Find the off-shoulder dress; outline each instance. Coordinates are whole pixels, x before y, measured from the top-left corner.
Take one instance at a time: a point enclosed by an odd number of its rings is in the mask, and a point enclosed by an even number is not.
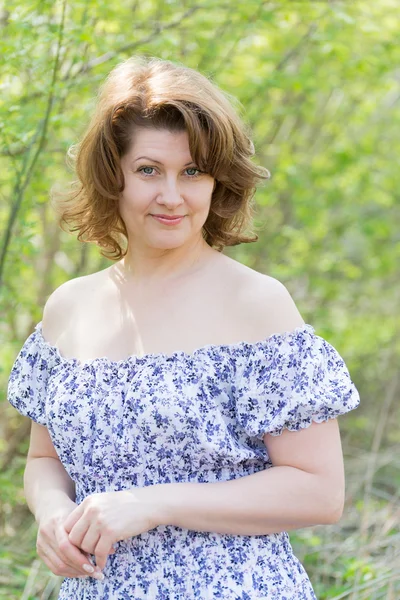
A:
[[[173,482],[220,482],[245,476],[273,467],[262,438],[266,432],[277,437],[285,429],[296,431],[346,413],[359,406],[359,394],[338,351],[306,323],[290,332],[273,334],[262,341],[203,346],[190,353],[132,355],[118,362],[103,357],[84,362],[62,356],[59,350],[44,339],[40,321],[20,349],[11,371],[8,387],[8,401],[21,413],[47,428],[62,464],[76,485],[76,501],[78,505],[89,494]],[[149,531],[117,543],[115,554],[108,557],[103,581],[87,578],[64,578],[58,600],[216,600],[315,600],[316,596],[304,567],[294,554],[287,532],[268,535],[237,535],[203,532],[172,526],[159,526]]]

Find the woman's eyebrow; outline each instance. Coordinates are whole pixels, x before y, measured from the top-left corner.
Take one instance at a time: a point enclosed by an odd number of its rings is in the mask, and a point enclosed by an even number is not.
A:
[[[139,157],[132,162],[138,162],[136,161],[143,159],[151,161],[149,162],[154,162],[154,163],[162,165],[163,163],[152,158],[144,156],[140,157]],[[194,164],[194,161],[189,161],[191,162],[187,163],[184,165],[185,167],[191,164]]]

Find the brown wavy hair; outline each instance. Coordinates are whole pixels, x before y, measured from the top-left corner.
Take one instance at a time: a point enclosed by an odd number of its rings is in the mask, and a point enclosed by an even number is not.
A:
[[[129,150],[136,127],[167,129],[171,131],[187,131],[191,156],[197,167],[215,177],[216,185],[212,195],[209,215],[203,227],[203,237],[209,245],[220,251],[226,246],[257,241],[258,236],[244,234],[252,219],[252,201],[258,182],[270,178],[267,169],[253,164],[254,146],[250,138],[248,129],[233,106],[233,101],[205,76],[193,69],[158,58],[132,57],[114,67],[100,88],[98,102],[92,119],[79,144],[71,147],[68,154],[78,179],[72,183],[70,191],[58,195],[55,207],[59,215],[59,224],[63,230],[78,231],[78,240],[82,242],[94,242],[102,248],[102,255],[115,261],[126,255],[127,230],[118,210],[119,196],[125,187],[120,160]]]

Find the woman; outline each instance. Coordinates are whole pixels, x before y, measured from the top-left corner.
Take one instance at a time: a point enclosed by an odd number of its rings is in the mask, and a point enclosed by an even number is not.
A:
[[[344,470],[337,416],[358,407],[359,396],[340,354],[303,320],[284,284],[223,255],[223,247],[257,240],[242,233],[249,222],[255,185],[269,174],[252,163],[253,144],[226,96],[204,76],[190,69],[157,59],[131,58],[114,69],[103,86],[95,115],[80,145],[76,165],[80,185],[63,206],[61,223],[75,226],[80,240],[96,242],[114,262],[105,270],[68,281],[53,292],[44,308],[43,318],[21,348],[10,375],[8,400],[22,413],[33,419],[24,483],[28,503],[38,522],[38,553],[53,573],[64,577],[59,599],[285,599],[316,599],[310,580],[291,548],[287,530],[337,522],[343,512]]]

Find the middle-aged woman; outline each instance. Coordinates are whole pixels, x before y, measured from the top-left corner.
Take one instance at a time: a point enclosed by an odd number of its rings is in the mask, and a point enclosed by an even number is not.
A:
[[[80,240],[97,243],[114,262],[107,269],[65,282],[47,299],[42,318],[21,348],[10,374],[8,396],[12,405],[33,420],[24,481],[27,501],[38,523],[37,551],[52,572],[63,576],[59,600],[236,599],[316,600],[314,590],[302,565],[293,553],[287,531],[337,521],[343,512],[345,482],[338,416],[357,407],[360,399],[342,357],[303,320],[287,288],[273,277],[255,271],[224,255],[223,247],[257,240],[246,232],[256,185],[268,172],[252,163],[253,146],[244,126],[227,97],[209,79],[194,70],[159,59],[132,58],[117,66],[104,83],[95,113],[78,149],[76,167],[79,183],[62,207],[62,224],[74,225]]]

